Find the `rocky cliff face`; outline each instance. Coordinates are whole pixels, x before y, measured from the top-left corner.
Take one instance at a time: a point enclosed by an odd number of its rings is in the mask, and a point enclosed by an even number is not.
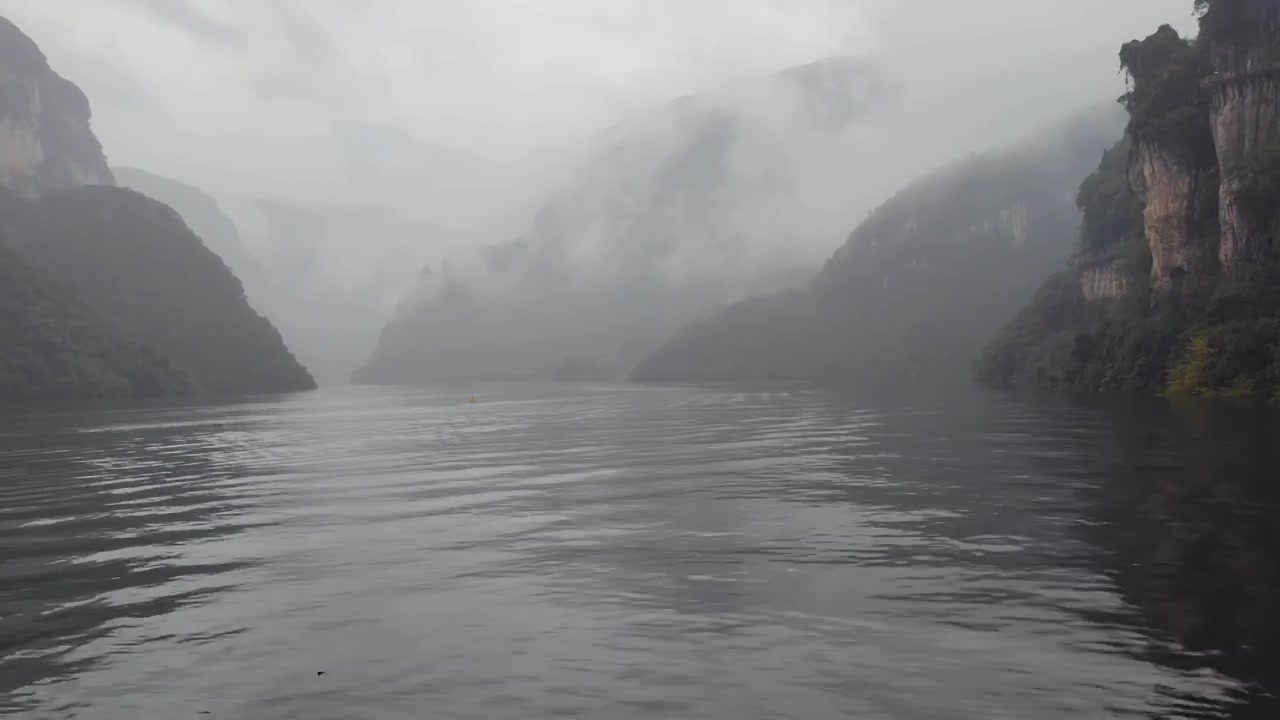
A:
[[[1198,0],[1202,28],[1196,41],[1184,40],[1167,25],[1146,39],[1126,44],[1120,57],[1133,82],[1123,101],[1130,115],[1126,136],[1128,178],[1139,208],[1134,208],[1118,181],[1119,145],[1080,190],[1086,220],[1075,264],[1049,282],[984,352],[978,378],[998,384],[1036,384],[1092,391],[1105,390],[1280,397],[1280,3],[1273,0]]]
[[[1208,10],[1202,40],[1214,72],[1204,83],[1210,98],[1210,121],[1221,179],[1219,200],[1221,237],[1218,255],[1225,267],[1257,262],[1266,255],[1280,225],[1254,217],[1243,198],[1250,175],[1250,160],[1280,143],[1280,3],[1245,0],[1220,1]],[[1232,21],[1238,22],[1247,17],[1248,27],[1231,27]]]
[[[1216,222],[1216,207],[1205,207],[1204,194],[1216,191],[1216,168],[1207,116],[1207,106],[1199,87],[1209,68],[1198,51],[1170,26],[1164,26],[1148,38],[1126,44],[1121,52],[1121,61],[1131,77],[1131,90],[1123,100],[1131,116],[1127,131],[1131,149],[1128,170],[1131,186],[1142,202],[1144,234],[1151,257],[1151,281],[1160,292],[1171,287],[1175,279],[1198,269],[1206,253],[1202,229]]]
[[[1152,259],[1151,276],[1157,288],[1167,288],[1177,276],[1184,274],[1189,270],[1196,255],[1193,237],[1195,222],[1195,195],[1201,180],[1201,173],[1175,154],[1156,144],[1148,142],[1137,144],[1130,169],[1132,185],[1144,204],[1144,233]]]
[[[1124,293],[1127,283],[1127,278],[1122,268],[1114,261],[1095,264],[1082,265],[1081,269],[1080,286],[1084,296],[1088,300],[1106,300],[1118,298]]]
[[[27,198],[34,198],[48,192],[86,185],[113,183],[113,178],[104,158],[102,148],[90,128],[90,108],[88,100],[78,88],[54,72],[35,43],[7,19],[0,18],[0,184]]]

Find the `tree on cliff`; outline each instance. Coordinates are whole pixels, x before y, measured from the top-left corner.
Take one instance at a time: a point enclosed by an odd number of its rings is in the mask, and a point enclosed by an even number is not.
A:
[[[1131,90],[1120,99],[1131,117],[1126,134],[1137,143],[1150,143],[1176,152],[1193,167],[1203,167],[1214,162],[1214,147],[1208,120],[1208,100],[1200,85],[1210,71],[1203,54],[1169,25],[1165,25],[1147,39],[1128,42],[1120,50],[1120,60],[1131,81]]]
[[[1207,33],[1212,37],[1234,37],[1238,39],[1241,33],[1265,29],[1266,25],[1280,18],[1280,4],[1273,0],[1194,0],[1194,11],[1199,16],[1202,33]]]
[[[1197,0],[1202,32],[1195,43],[1186,41],[1167,25],[1146,39],[1125,44],[1120,59],[1133,84],[1122,100],[1130,115],[1127,138],[1148,157],[1133,154],[1128,168],[1118,165],[1111,154],[1081,191],[1086,231],[1079,240],[1080,260],[1096,260],[1098,247],[1121,247],[1126,223],[1109,221],[1133,217],[1122,196],[1108,190],[1150,174],[1179,175],[1186,181],[1167,186],[1143,208],[1182,207],[1176,214],[1146,213],[1135,247],[1152,255],[1171,233],[1186,243],[1178,251],[1209,259],[1178,265],[1179,282],[1155,287],[1143,263],[1126,262],[1122,251],[1104,268],[1118,280],[1119,296],[1086,299],[1083,291],[1099,268],[1079,261],[1044,287],[1028,307],[987,347],[978,378],[996,384],[1037,384],[1089,391],[1116,390],[1179,394],[1229,394],[1280,398],[1280,225],[1276,219],[1280,196],[1280,127],[1275,127],[1271,73],[1280,74],[1280,0]],[[1231,92],[1230,113],[1223,112],[1223,92]],[[1233,132],[1235,122],[1249,125],[1249,132]]]

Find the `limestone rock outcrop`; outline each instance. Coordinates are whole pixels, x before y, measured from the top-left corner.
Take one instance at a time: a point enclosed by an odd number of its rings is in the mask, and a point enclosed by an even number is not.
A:
[[[36,44],[10,21],[0,16],[0,185],[30,200],[46,193],[86,185],[113,184],[113,177],[104,157],[102,147],[90,128],[91,109],[86,96],[73,84],[56,73]]]

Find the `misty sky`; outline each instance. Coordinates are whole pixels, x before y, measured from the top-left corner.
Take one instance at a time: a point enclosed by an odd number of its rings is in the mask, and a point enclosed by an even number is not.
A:
[[[353,248],[406,247],[426,258],[431,247],[498,241],[519,232],[586,137],[657,103],[837,54],[879,54],[903,80],[907,107],[939,119],[939,135],[927,146],[952,155],[1004,144],[1089,103],[1115,98],[1124,88],[1115,59],[1119,44],[1167,22],[1192,30],[1189,0],[296,0],[0,0],[0,10],[36,39],[56,70],[86,90],[94,107],[94,125],[113,164],[137,166],[203,187],[216,195],[268,197],[344,218],[347,228],[385,212]]]

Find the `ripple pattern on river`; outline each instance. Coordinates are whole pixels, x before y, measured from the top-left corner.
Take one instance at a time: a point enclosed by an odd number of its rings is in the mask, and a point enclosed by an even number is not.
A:
[[[29,412],[0,419],[0,710],[42,717],[395,718],[671,717],[692,718],[894,718],[1213,717],[1245,684],[1204,663],[1144,618],[1092,528],[1109,522],[1094,510],[1106,476],[1091,459],[1111,431],[1095,411],[1067,406],[1046,409],[991,397],[956,408],[865,403],[800,387],[753,391],[523,385],[461,389],[338,389],[241,403]],[[1156,661],[1154,648],[1180,654],[1181,663]]]

